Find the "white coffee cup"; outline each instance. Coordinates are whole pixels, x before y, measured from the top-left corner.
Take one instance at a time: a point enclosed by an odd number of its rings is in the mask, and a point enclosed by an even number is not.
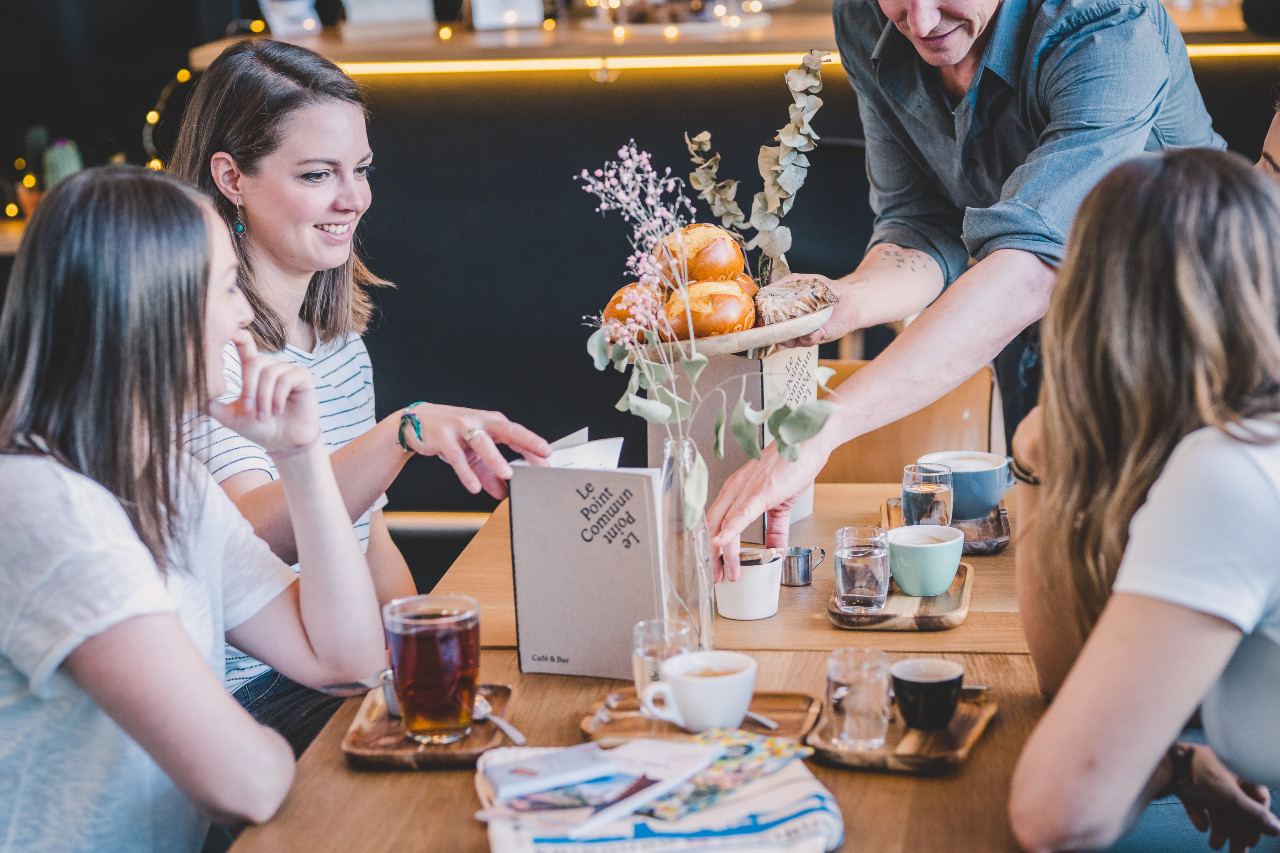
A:
[[[724,618],[743,621],[764,619],[772,616],[778,611],[784,554],[780,551],[778,557],[768,563],[742,566],[739,580],[733,582],[722,580],[714,585],[717,612]]]
[[[741,724],[752,699],[757,668],[756,661],[748,655],[737,652],[716,650],[684,653],[667,659],[660,667],[660,680],[645,689],[640,698],[642,712],[651,718],[671,722],[689,731],[697,732],[713,728],[736,728]],[[654,701],[660,695],[664,701],[662,705],[656,705]]]

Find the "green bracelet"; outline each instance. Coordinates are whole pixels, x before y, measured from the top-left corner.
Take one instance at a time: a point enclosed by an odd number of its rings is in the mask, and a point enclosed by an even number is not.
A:
[[[398,442],[405,452],[412,454],[416,452],[406,443],[405,436],[405,428],[407,424],[411,424],[415,435],[420,442],[421,440],[421,425],[417,416],[411,411],[413,407],[423,404],[426,401],[419,401],[409,405],[401,414],[398,432]]]

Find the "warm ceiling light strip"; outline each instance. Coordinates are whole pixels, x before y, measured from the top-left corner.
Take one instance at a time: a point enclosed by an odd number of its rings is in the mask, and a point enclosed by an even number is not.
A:
[[[660,56],[613,56],[557,58],[380,62],[351,62],[342,64],[344,71],[353,76],[542,71],[581,71],[655,69],[797,66],[805,54],[798,53],[744,54]],[[1258,44],[1194,44],[1187,47],[1189,55],[1194,58],[1239,57],[1280,57],[1280,43]],[[838,65],[839,59],[833,53],[834,62]]]
[[[1235,57],[1267,57],[1280,56],[1280,43],[1265,43],[1263,44],[1193,44],[1187,46],[1188,53],[1191,58]]]
[[[513,59],[442,61],[362,62],[341,63],[341,67],[352,76],[411,74],[472,73],[526,71],[582,71],[650,69],[797,66],[804,57],[804,53],[774,53],[765,54],[688,55],[676,56],[610,56],[571,58]]]

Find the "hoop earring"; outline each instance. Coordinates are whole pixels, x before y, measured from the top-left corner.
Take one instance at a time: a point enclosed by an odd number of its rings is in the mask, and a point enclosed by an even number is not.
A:
[[[246,226],[241,216],[239,205],[236,210],[236,217],[232,225],[232,229],[237,236],[243,235],[246,230]]]

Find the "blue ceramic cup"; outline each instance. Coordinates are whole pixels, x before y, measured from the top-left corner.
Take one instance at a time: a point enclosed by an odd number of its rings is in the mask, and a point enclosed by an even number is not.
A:
[[[945,464],[951,468],[953,492],[952,520],[966,520],[984,518],[995,509],[1006,492],[1013,486],[1015,481],[1007,458],[999,455],[977,451],[942,451],[919,457],[919,463]]]

